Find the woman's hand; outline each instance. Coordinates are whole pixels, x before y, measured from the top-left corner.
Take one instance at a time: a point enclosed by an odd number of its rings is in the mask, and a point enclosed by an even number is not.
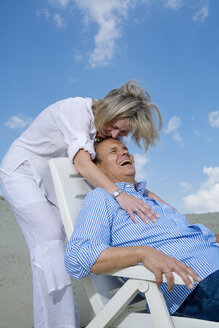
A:
[[[159,218],[159,216],[152,210],[150,206],[146,205],[144,202],[139,199],[124,192],[122,192],[116,199],[116,200],[120,206],[122,208],[126,211],[127,211],[131,218],[135,223],[139,223],[134,214],[134,213],[138,215],[144,222],[148,224],[149,223],[148,219],[155,223],[157,218]]]

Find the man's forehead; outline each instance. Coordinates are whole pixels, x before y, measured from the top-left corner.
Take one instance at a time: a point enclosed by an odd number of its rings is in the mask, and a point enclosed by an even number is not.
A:
[[[126,148],[123,143],[116,139],[110,138],[109,139],[105,139],[105,140],[98,144],[97,151],[101,153],[102,152],[106,152],[107,150],[111,150],[111,149],[120,147],[124,147]]]

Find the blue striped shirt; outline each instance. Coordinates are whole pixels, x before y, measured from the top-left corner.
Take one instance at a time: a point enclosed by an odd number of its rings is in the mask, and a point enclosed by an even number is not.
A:
[[[203,279],[215,271],[219,270],[219,248],[214,234],[202,224],[189,225],[184,215],[180,214],[171,207],[157,201],[146,196],[146,182],[141,182],[135,185],[135,189],[128,183],[117,183],[118,187],[123,189],[127,193],[136,197],[142,200],[154,210],[161,217],[154,223],[146,224],[138,217],[138,224],[134,224],[127,212],[122,209],[109,193],[100,188],[96,188],[88,194],[84,201],[75,226],[74,232],[66,248],[65,261],[67,271],[73,278],[80,279],[91,274],[91,268],[101,253],[108,247],[120,247],[146,245],[153,247],[181,261],[189,266]],[[175,285],[173,291],[169,292],[165,283],[163,283],[161,288],[167,303],[167,307],[172,315],[184,301],[191,291],[184,285]]]

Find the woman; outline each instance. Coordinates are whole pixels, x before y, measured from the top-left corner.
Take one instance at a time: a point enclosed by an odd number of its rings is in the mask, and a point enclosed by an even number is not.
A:
[[[157,217],[156,213],[141,201],[123,192],[102,173],[91,160],[95,157],[94,142],[98,131],[100,138],[110,137],[117,138],[124,137],[131,133],[137,144],[142,140],[146,151],[149,145],[153,145],[159,137],[158,133],[161,126],[161,116],[157,107],[151,101],[149,94],[145,91],[135,82],[129,81],[120,88],[113,90],[106,95],[104,99],[96,100],[89,98],[69,98],[58,102],[48,107],[40,114],[20,137],[14,141],[2,162],[0,169],[1,184],[5,197],[10,204],[26,239],[30,253],[33,276],[34,324],[34,328],[79,327],[79,321],[71,287],[71,280],[64,270],[64,246],[65,234],[57,206],[55,194],[48,165],[49,158],[68,156],[74,163],[78,172],[83,176],[94,186],[101,187],[110,193],[117,201],[121,207],[129,213],[134,222],[137,222],[134,212],[138,212],[138,216],[146,222],[148,218],[155,222]],[[157,117],[158,127],[154,124]]]

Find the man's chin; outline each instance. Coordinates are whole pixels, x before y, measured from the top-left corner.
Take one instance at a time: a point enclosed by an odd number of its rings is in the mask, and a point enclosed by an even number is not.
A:
[[[129,181],[126,182],[130,182],[133,183],[134,180],[135,182],[135,169],[132,167],[128,168],[128,166],[126,169],[122,170],[122,176],[124,177],[124,181],[128,180],[127,179],[127,177]]]
[[[123,172],[125,173],[125,171],[127,175],[128,171],[130,173],[128,174],[135,175],[135,169],[132,164],[126,164],[125,166],[121,166]]]

